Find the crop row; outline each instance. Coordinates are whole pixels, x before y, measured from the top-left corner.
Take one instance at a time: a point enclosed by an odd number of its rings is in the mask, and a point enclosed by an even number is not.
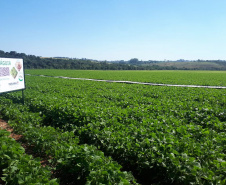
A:
[[[46,167],[42,167],[40,163],[40,159],[36,158],[35,159],[30,155],[25,154],[25,151],[23,147],[13,139],[9,137],[10,133],[4,130],[0,130],[0,149],[1,147],[0,154],[0,175],[2,171],[3,176],[2,179],[7,184],[19,184],[23,185],[30,184],[40,184],[57,185],[57,179],[54,179],[50,180],[51,178],[51,174],[50,170]]]
[[[0,110],[2,115],[6,118],[10,118],[10,124],[18,133],[23,134],[23,138],[25,139],[27,144],[31,146],[35,153],[39,154],[41,156],[46,156],[49,160],[50,164],[53,168],[54,176],[60,179],[60,184],[88,184],[92,185],[99,184],[136,184],[135,180],[131,174],[126,172],[121,172],[121,166],[115,162],[109,157],[105,157],[104,154],[95,147],[86,144],[82,145],[78,145],[79,139],[71,132],[64,132],[49,126],[41,126],[42,120],[43,119],[39,114],[30,112],[27,106],[19,104],[11,103],[13,101],[1,98],[1,106]],[[13,171],[4,171],[10,177]],[[29,168],[29,165],[24,164],[25,168]],[[51,181],[45,184],[50,184]]]
[[[140,177],[145,178],[146,182],[152,183],[169,184],[225,184],[226,155],[225,157],[226,140],[225,138],[226,118],[225,105],[226,107],[225,90],[177,88],[161,87],[151,87],[135,85],[110,84],[97,82],[77,81],[61,79],[44,79],[40,77],[27,77],[26,104],[29,108],[29,111],[38,112],[41,116],[45,124],[73,131],[79,138],[81,143],[93,144],[100,148],[106,155],[110,155],[127,169],[132,169],[134,173]],[[5,96],[17,100],[18,94]]]

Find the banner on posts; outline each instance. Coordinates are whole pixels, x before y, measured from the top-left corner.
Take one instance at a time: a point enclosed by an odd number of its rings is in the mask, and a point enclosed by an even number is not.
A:
[[[24,67],[23,63],[23,59],[11,58],[0,58],[0,93],[9,92],[14,91],[21,90],[25,89]]]

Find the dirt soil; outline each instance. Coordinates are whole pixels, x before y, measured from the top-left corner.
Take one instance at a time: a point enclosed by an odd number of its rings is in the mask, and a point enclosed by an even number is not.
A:
[[[13,129],[9,126],[7,122],[1,119],[0,120],[0,128],[8,131],[11,133],[9,137],[10,137],[16,140],[17,141],[21,139],[22,137],[22,135],[20,135],[13,133]]]

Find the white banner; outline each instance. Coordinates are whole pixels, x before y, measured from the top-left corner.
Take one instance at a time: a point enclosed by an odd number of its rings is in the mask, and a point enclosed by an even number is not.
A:
[[[0,93],[13,91],[25,89],[24,68],[23,65],[23,59],[4,58],[0,58]]]

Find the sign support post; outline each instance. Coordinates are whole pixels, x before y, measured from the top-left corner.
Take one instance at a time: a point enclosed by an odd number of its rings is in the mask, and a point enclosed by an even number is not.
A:
[[[23,106],[25,102],[24,99],[24,90],[22,90],[22,100]]]

